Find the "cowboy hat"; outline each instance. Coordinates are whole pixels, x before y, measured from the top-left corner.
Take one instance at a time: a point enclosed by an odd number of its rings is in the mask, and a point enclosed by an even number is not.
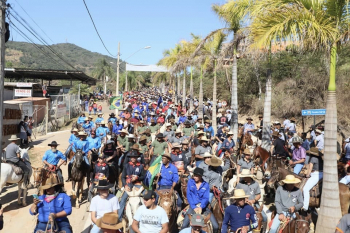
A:
[[[52,141],[49,145],[48,143],[48,146],[58,146],[59,144],[58,145],[56,141]]]
[[[98,116],[103,115],[103,113],[99,113],[97,114]]]
[[[141,120],[140,122],[139,120],[139,124],[144,124],[145,122]]]
[[[151,130],[148,128],[142,133],[145,134],[151,134]]]
[[[272,134],[273,137],[279,137],[280,133],[278,131],[274,131]]]
[[[42,191],[58,185],[63,185],[58,181],[57,177],[53,176],[50,176],[46,181],[45,185],[42,185],[40,188]]]
[[[263,116],[261,115],[259,115],[258,118],[263,118]]]
[[[301,180],[297,178],[293,175],[287,175],[284,180],[282,180],[283,183],[288,184],[296,184],[301,182]]]
[[[129,134],[127,130],[126,129],[122,129],[120,132],[120,135],[122,133]]]
[[[186,139],[182,141],[181,144],[184,145],[188,145],[189,143],[190,142]]]
[[[143,134],[139,140],[140,141],[147,140],[147,136],[144,135]]]
[[[140,155],[135,151],[130,151],[127,155],[127,157],[139,157]]]
[[[176,142],[172,144],[172,148],[181,148],[181,145],[178,143]]]
[[[140,151],[141,149],[139,145],[138,144],[134,144],[131,148],[131,149]]]
[[[169,153],[165,153],[161,156],[164,157],[165,157],[169,159],[169,160],[173,160],[171,158],[171,156]]]
[[[70,131],[73,132],[78,132],[78,129],[76,128],[74,128]]]
[[[193,172],[194,175],[197,175],[202,177],[204,173],[204,170],[202,168],[196,167]]]
[[[206,136],[202,136],[200,139],[200,141],[209,141],[209,138],[208,140]]]
[[[315,132],[316,133],[322,134],[322,131],[318,129],[316,129]]]
[[[243,178],[244,177],[256,178],[256,176],[252,174],[251,174],[249,169],[242,169],[242,171],[238,176]]]
[[[290,121],[294,121],[295,123],[296,119],[295,116],[294,118],[293,116],[290,120]]]
[[[222,160],[216,157],[217,156],[212,156],[208,163],[209,166],[218,167],[222,165]]]
[[[115,142],[111,140],[107,140],[107,141],[106,145],[111,144],[113,144]]]
[[[99,124],[102,124],[100,125],[105,124],[104,120],[103,119]]]
[[[204,134],[205,134],[205,132],[201,130],[197,132],[197,135]]]
[[[167,123],[166,122],[165,127],[173,126],[169,123]]]
[[[178,127],[175,132],[175,134],[182,133],[182,132]]]
[[[250,117],[247,117],[246,120],[254,120]]]
[[[129,138],[135,138],[134,134],[130,134],[126,137]]]
[[[86,132],[82,131],[81,130],[78,134],[78,136],[87,136]]]
[[[250,149],[246,148],[245,150],[244,148],[243,154],[247,155],[251,155]]]
[[[113,212],[109,212],[111,213],[105,213],[102,218],[97,219],[96,224],[99,228],[104,229],[116,230],[119,229],[123,228],[123,223],[121,222],[119,222],[118,214]]]
[[[99,183],[94,187],[97,189],[108,189],[112,187],[113,185],[108,182],[107,179],[101,179],[97,182]]]
[[[92,116],[88,116],[89,119],[93,119],[93,117]]]
[[[230,131],[226,134],[229,135],[233,135],[235,134],[231,131]]]
[[[297,136],[292,138],[292,143],[303,143],[303,141],[301,137]]]
[[[19,138],[18,139],[16,135],[11,135],[11,137],[7,140],[12,141],[17,141]]]
[[[350,137],[345,140],[346,143],[350,142]]]
[[[306,151],[306,153],[317,156],[321,155],[320,154],[320,153],[318,149],[319,148],[313,147],[311,147],[310,150]]]
[[[213,155],[208,152],[205,152],[203,156],[203,158],[211,158],[212,156]]]
[[[187,120],[183,123],[186,125],[190,125],[191,123]]]
[[[191,218],[191,224],[190,222],[191,227],[197,226],[198,227],[205,227],[204,220],[203,216],[200,214],[193,214]]]
[[[108,115],[110,116],[115,116],[115,113],[111,113],[111,114]]]
[[[158,133],[156,136],[156,138],[164,138],[164,137],[163,133]]]
[[[205,123],[209,123],[210,124],[211,123],[210,120],[209,121],[208,119],[203,122]]]
[[[248,198],[250,195],[246,195],[244,190],[242,189],[237,189],[234,191],[234,195],[231,197],[229,198],[236,199]]]

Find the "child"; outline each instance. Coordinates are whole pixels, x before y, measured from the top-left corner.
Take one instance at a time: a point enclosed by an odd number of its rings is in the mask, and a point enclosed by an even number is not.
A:
[[[91,114],[92,109],[93,111],[93,107],[91,106],[88,107],[89,113],[90,116]]]
[[[91,200],[93,191],[95,186],[95,182],[97,182],[102,179],[108,179],[109,173],[109,167],[107,163],[106,162],[106,157],[104,154],[100,154],[98,157],[98,162],[99,163],[95,164],[93,175],[94,177],[92,183],[90,184],[88,196],[88,200]]]
[[[97,105],[95,101],[93,104],[94,115],[96,115],[97,111]]]
[[[101,113],[102,113],[102,105],[100,103],[98,106],[98,112]]]

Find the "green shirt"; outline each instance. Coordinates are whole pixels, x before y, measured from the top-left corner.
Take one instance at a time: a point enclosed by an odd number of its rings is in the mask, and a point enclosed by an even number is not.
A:
[[[191,136],[191,133],[195,130],[191,127],[187,128],[183,128],[184,137],[185,136]]]
[[[123,147],[124,149],[126,147],[128,140],[128,138],[126,136],[123,138],[119,136],[118,137],[117,142],[119,142]]]
[[[158,131],[160,127],[159,125],[154,125],[156,126],[149,126],[149,128],[151,131],[151,133],[154,133]]]
[[[172,131],[174,131],[175,132],[177,128],[177,125],[174,124],[172,127]]]
[[[167,142],[160,142],[157,140],[155,140],[152,144],[153,149],[154,147],[153,154],[158,156],[159,155],[163,155],[165,150],[168,146]]]
[[[147,138],[146,143],[150,143],[148,142],[152,141],[152,136],[146,136]]]
[[[138,127],[137,132],[139,134],[144,132],[147,128],[148,127],[144,126],[142,127]]]
[[[141,153],[144,154],[147,150],[148,152],[149,147],[146,145],[141,145]]]

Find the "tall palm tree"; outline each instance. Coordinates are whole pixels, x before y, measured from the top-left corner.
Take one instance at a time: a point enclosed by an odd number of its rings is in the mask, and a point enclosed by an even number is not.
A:
[[[313,1],[307,0],[262,0],[257,2],[251,29],[252,34],[258,48],[262,46],[267,47],[271,41],[276,41],[279,39],[294,41],[302,49],[309,49],[325,51],[330,54],[330,75],[327,98],[325,124],[325,135],[323,189],[322,193],[320,210],[318,214],[318,218],[316,230],[321,233],[334,232],[337,223],[341,217],[338,183],[337,168],[337,118],[336,95],[336,86],[335,77],[337,49],[340,43],[348,40],[349,30],[349,11],[350,7],[349,0],[334,1],[322,0]]]
[[[104,84],[104,93],[106,93],[106,76],[110,77],[109,78],[109,80],[112,80],[114,78],[115,74],[115,73],[110,64],[104,59],[100,59],[95,65],[95,67],[93,71],[92,72],[92,76],[97,79],[100,80],[102,80]]]

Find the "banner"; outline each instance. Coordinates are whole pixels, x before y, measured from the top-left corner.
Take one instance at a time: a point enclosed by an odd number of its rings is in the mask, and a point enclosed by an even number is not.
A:
[[[154,161],[150,167],[149,168],[147,172],[146,176],[144,180],[144,184],[149,187],[150,190],[152,187],[153,181],[155,177],[158,173],[160,173],[162,162],[162,157],[160,154]]]
[[[32,87],[32,83],[26,83],[20,82],[15,85],[18,87]]]
[[[113,96],[110,100],[110,105],[109,109],[111,110],[116,109],[120,110],[123,109],[122,101],[123,99],[122,95],[114,97]]]
[[[30,89],[15,89],[15,96],[18,97],[31,97],[32,95],[32,90]]]

